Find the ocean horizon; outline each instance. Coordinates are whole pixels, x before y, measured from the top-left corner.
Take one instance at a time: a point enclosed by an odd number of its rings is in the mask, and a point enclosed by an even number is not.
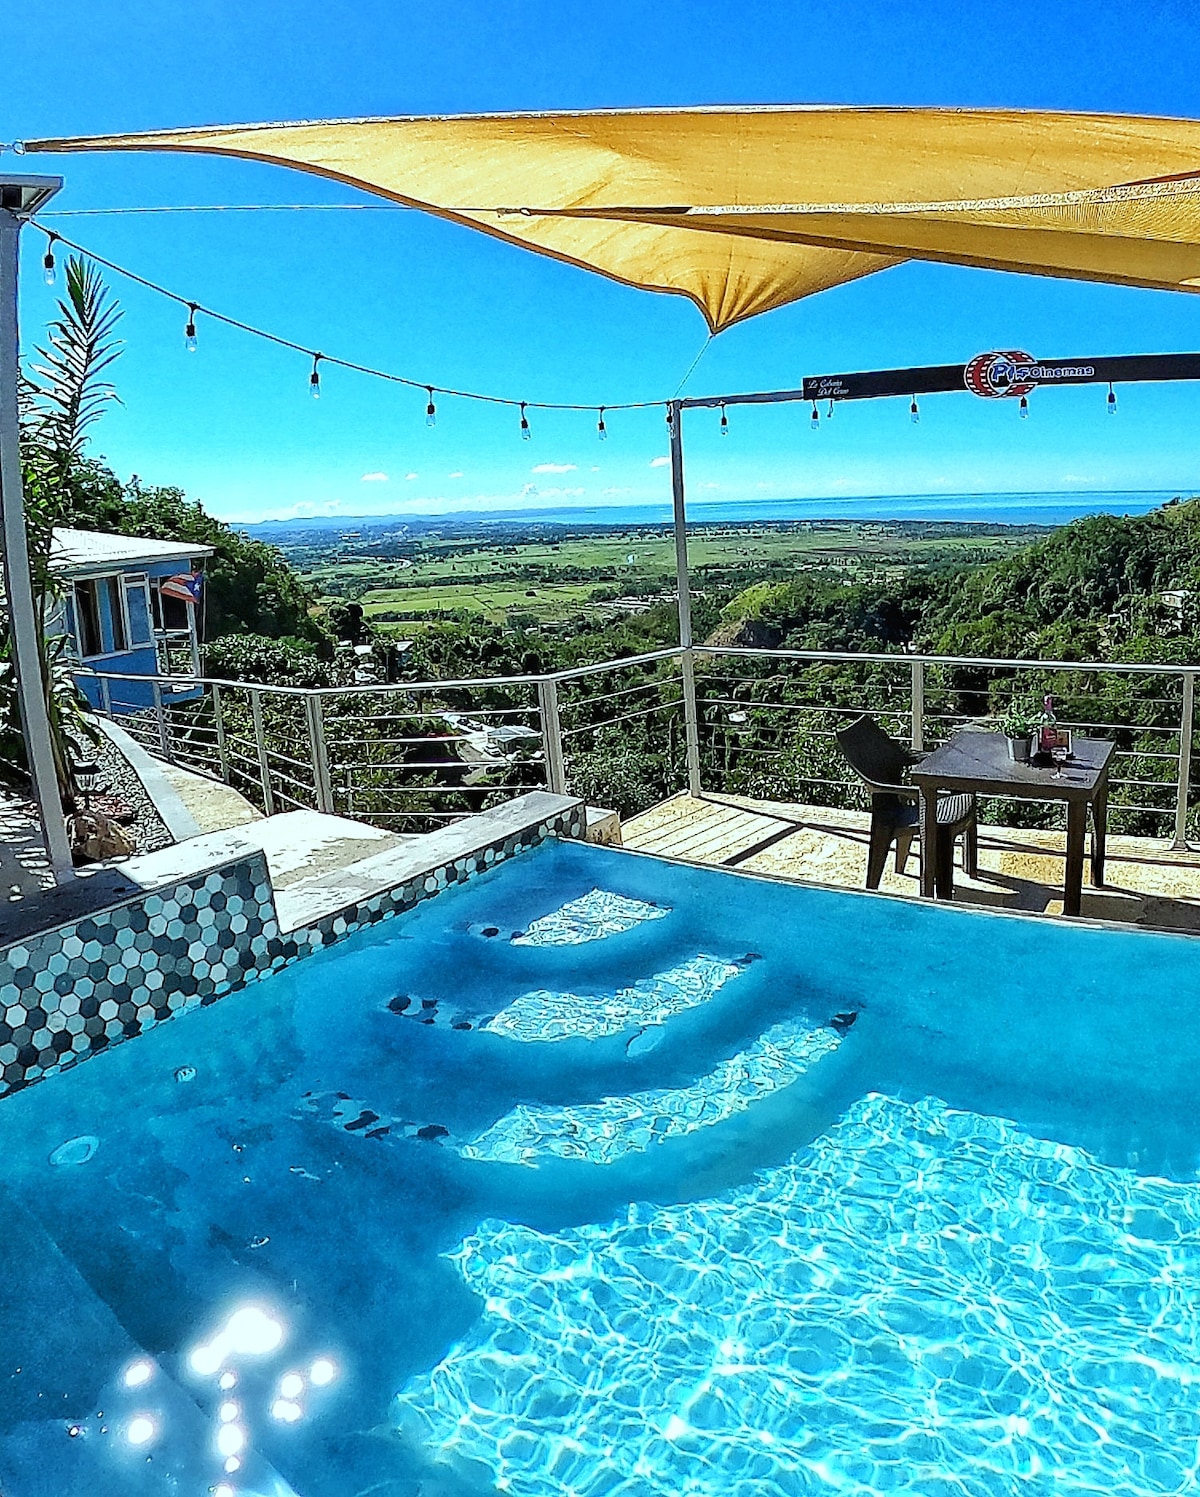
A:
[[[973,523],[1058,526],[1090,514],[1141,515],[1177,497],[1190,497],[1171,490],[1146,491],[1085,491],[935,495],[892,495],[744,501],[688,502],[690,524],[721,523],[779,523],[802,520],[855,521],[914,520]],[[312,528],[326,530],[404,525],[559,525],[623,527],[671,523],[672,513],[670,503],[612,506],[578,506],[482,511],[300,517],[235,523],[246,530]]]

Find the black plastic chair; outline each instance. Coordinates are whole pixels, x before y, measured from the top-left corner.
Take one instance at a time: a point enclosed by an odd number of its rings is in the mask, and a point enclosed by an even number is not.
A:
[[[903,874],[913,839],[919,835],[919,790],[904,779],[909,769],[924,757],[895,742],[870,716],[864,716],[834,734],[847,761],[872,792],[871,821],[866,888],[878,888],[890,847],[896,843],[896,873]],[[937,797],[937,844],[933,850],[937,896],[946,900],[952,896],[954,840],[963,834],[963,869],[970,878],[976,876],[978,863],[976,803],[974,794],[948,794]]]

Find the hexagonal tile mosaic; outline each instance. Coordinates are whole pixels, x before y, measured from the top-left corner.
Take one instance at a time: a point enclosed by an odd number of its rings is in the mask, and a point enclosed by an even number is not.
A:
[[[585,811],[581,804],[517,830],[346,909],[282,936],[263,854],[256,854],[130,902],[0,948],[0,1097],[152,1027],[195,1005],[212,1003],[225,994],[335,942],[356,929],[386,919],[552,836],[579,838],[585,834]]]

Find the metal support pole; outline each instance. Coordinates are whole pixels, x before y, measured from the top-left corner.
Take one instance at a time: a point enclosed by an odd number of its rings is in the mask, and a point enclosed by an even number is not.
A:
[[[229,761],[220,691],[220,687],[214,683],[212,687],[212,695],[219,769],[220,776],[223,782],[230,783],[229,767]]]
[[[693,643],[691,615],[682,432],[682,408],[680,400],[672,400],[668,406],[676,566],[676,586],[680,644],[682,651],[682,676],[688,791],[691,796],[699,796],[701,792],[699,734],[692,647]]]
[[[333,813],[335,809],[329,770],[323,723],[323,704],[319,694],[314,692],[306,699],[314,787],[317,803],[317,809],[324,813]]]
[[[19,234],[28,199],[26,189],[20,183],[0,182],[0,527],[12,654],[23,736],[43,841],[55,881],[62,884],[74,877],[56,768],[43,679],[26,530],[19,444],[18,390],[19,360],[18,288]],[[43,199],[50,196],[62,182],[57,179],[42,194]]]
[[[1186,851],[1188,847],[1186,833],[1191,770],[1191,760],[1193,741],[1194,717],[1195,672],[1186,672],[1183,677],[1183,702],[1180,725],[1180,744],[1175,823],[1174,850]]]
[[[253,727],[264,803],[264,811],[267,816],[274,815],[274,800],[271,784],[269,763],[263,729],[262,709],[259,692],[251,687],[250,692]]]
[[[547,789],[552,793],[562,795],[567,793],[566,770],[562,739],[558,697],[558,682],[552,678],[544,678],[538,682],[539,711],[547,779]]]
[[[113,717],[111,687],[111,680],[106,676],[101,676],[99,686],[102,712],[111,720]]]
[[[156,677],[152,682],[152,689],[161,757],[166,761],[170,762],[170,751],[161,691],[161,683]]]
[[[911,746],[914,751],[924,750],[924,716],[925,712],[924,693],[924,662],[915,659],[911,664]]]

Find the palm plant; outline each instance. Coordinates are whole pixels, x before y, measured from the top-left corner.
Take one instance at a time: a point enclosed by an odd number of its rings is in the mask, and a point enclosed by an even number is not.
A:
[[[37,360],[23,378],[20,392],[21,452],[29,557],[38,627],[40,669],[60,793],[67,804],[74,803],[74,765],[80,740],[96,739],[64,657],[65,637],[48,638],[48,629],[61,603],[61,589],[50,566],[54,527],[71,518],[73,468],[82,456],[89,430],[118,395],[104,375],[122,349],[113,332],[121,313],[95,269],[79,256],[72,256],[66,267],[66,294],[48,331],[47,346],[37,348]],[[0,649],[0,768],[20,772],[25,768],[7,625]]]

